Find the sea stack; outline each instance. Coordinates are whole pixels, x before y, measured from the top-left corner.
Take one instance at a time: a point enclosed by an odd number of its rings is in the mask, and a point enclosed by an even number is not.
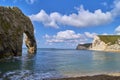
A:
[[[0,6],[0,59],[3,58],[17,56],[21,56],[22,54],[22,48],[23,38],[23,34],[24,32],[26,36],[25,41],[26,45],[28,49],[28,53],[33,54],[36,52],[36,41],[34,35],[34,29],[31,21],[28,17],[24,15],[20,9],[16,7],[6,7]]]

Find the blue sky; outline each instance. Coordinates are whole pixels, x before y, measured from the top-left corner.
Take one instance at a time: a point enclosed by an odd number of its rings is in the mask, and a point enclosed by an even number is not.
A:
[[[3,6],[16,6],[20,8],[24,14],[31,18],[35,31],[35,35],[37,42],[38,48],[71,48],[75,49],[78,43],[79,44],[80,44],[92,42],[93,38],[97,35],[108,35],[106,34],[112,35],[116,35],[120,34],[120,0],[93,0],[95,1],[87,0],[0,0],[0,5]]]

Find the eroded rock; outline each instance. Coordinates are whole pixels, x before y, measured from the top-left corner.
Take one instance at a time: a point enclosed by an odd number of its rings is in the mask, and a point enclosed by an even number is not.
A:
[[[36,52],[36,43],[34,35],[34,29],[32,24],[29,18],[23,14],[21,10],[19,8],[15,7],[2,7],[1,5],[0,10],[0,58],[10,57],[17,56],[21,56],[22,54],[22,49],[23,37],[23,33],[27,34],[26,35],[26,45],[28,48],[28,52],[32,54]]]

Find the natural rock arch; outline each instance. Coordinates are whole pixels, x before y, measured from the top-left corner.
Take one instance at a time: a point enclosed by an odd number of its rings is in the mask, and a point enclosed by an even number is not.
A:
[[[22,49],[23,37],[23,33],[27,34],[26,35],[25,42],[28,49],[28,52],[32,54],[34,54],[36,51],[36,43],[34,35],[34,29],[32,24],[29,18],[23,14],[21,10],[19,8],[15,7],[2,7],[1,5],[0,10],[0,58],[10,57],[17,56],[21,56],[22,54]]]

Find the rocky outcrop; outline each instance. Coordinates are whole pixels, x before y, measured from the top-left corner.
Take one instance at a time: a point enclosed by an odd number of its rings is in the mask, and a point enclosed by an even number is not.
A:
[[[116,35],[106,35],[102,36],[96,36],[93,41],[92,45],[90,49],[91,50],[105,51],[120,51],[120,36]]]
[[[32,54],[36,52],[36,43],[34,35],[34,29],[32,24],[29,18],[23,14],[21,10],[19,8],[15,7],[2,7],[1,5],[0,10],[0,58],[8,57],[17,56],[21,56],[22,54],[22,49],[23,37],[23,33],[27,34],[26,35],[25,41],[26,45],[28,48],[28,52]]]
[[[88,43],[84,44],[78,44],[77,48],[75,49],[80,50],[87,50],[91,47],[92,43]]]
[[[93,41],[92,44],[91,48],[89,49],[94,50],[99,50],[100,51],[106,49],[107,45],[107,44],[104,43],[106,42],[101,41],[99,37],[97,36],[95,36]]]

